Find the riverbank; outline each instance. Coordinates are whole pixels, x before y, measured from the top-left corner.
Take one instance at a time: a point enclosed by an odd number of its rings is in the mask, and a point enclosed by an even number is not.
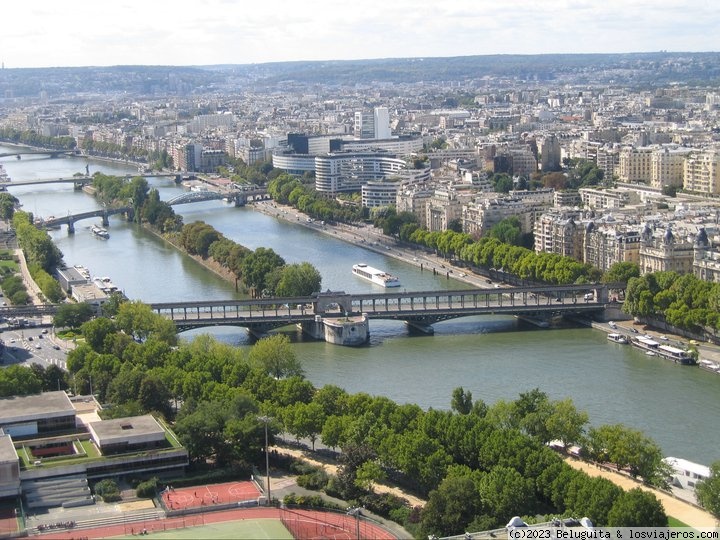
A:
[[[442,275],[449,279],[465,283],[477,288],[492,288],[504,286],[499,283],[494,283],[485,276],[476,275],[462,267],[456,266],[439,256],[425,251],[419,248],[409,248],[398,244],[394,238],[384,235],[381,230],[371,225],[350,225],[341,223],[329,224],[321,221],[313,220],[293,207],[279,204],[273,201],[260,201],[250,205],[253,209],[278,219],[320,232],[320,233],[401,261],[408,264]]]
[[[158,238],[169,244],[178,251],[191,258],[199,264],[222,279],[234,285],[236,292],[240,292],[240,282],[233,273],[212,258],[205,259],[198,255],[189,254],[185,249],[172,239],[161,234],[152,227],[143,224],[144,229]],[[243,295],[248,293],[243,287]]]

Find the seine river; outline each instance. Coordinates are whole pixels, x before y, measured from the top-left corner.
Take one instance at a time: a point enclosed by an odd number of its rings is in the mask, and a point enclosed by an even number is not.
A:
[[[425,408],[448,409],[452,390],[460,385],[490,405],[499,400],[514,400],[519,393],[538,387],[554,399],[572,398],[578,408],[588,411],[592,425],[620,422],[642,430],[660,444],[665,454],[708,464],[720,459],[720,376],[695,368],[682,367],[656,358],[650,358],[630,347],[608,343],[604,333],[590,329],[530,330],[515,333],[517,322],[509,317],[473,317],[436,324],[434,336],[409,337],[403,323],[372,321],[370,346],[359,348],[347,348],[302,339],[293,328],[287,328],[309,379],[316,385],[335,384],[353,392],[384,395],[400,403],[416,403]],[[76,234],[68,235],[66,228],[51,232],[68,265],[84,265],[96,276],[109,276],[130,298],[153,302],[237,298],[233,287],[154,236],[118,218],[110,218],[110,240],[96,239],[88,229],[97,219],[76,223]],[[353,277],[350,270],[353,263],[364,262],[399,275],[406,290],[464,288],[468,286],[421,270],[415,267],[287,221],[281,221],[249,208],[236,208],[220,201],[175,206],[187,224],[201,219],[235,241],[250,248],[271,247],[288,262],[312,262],[323,275],[322,289],[362,292],[378,291],[373,285]],[[66,184],[9,188],[23,203],[23,209],[44,218],[100,208],[93,198]],[[13,180],[67,176],[89,170],[121,175],[137,172],[133,165],[103,163],[79,158],[54,159],[22,157],[1,160]],[[203,329],[224,341],[245,347],[253,343],[243,328]],[[166,200],[183,190],[168,179],[149,179]],[[0,152],[11,151],[0,145]]]

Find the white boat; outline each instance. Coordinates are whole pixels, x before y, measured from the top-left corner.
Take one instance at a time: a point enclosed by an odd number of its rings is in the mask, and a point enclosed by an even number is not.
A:
[[[386,272],[369,266],[363,263],[353,265],[352,273],[375,284],[388,288],[391,287],[397,287],[401,286],[399,279],[395,276]]]
[[[607,335],[607,339],[616,343],[624,344],[628,344],[629,343],[627,339],[624,335],[617,333],[611,333]]]
[[[107,239],[109,238],[109,234],[107,230],[104,228],[94,225],[91,227],[91,231],[93,235],[100,238]]]
[[[4,168],[2,164],[0,164],[0,183],[5,183],[10,182],[10,178]]]
[[[667,345],[663,345],[649,337],[643,336],[639,336],[631,339],[631,344],[636,347],[645,351],[645,354],[649,356],[659,356],[684,365],[695,365],[696,361],[689,352],[678,348]]]

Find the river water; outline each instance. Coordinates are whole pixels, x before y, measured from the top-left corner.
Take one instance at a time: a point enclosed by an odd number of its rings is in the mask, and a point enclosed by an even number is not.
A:
[[[588,329],[536,330],[516,331],[517,320],[503,317],[471,317],[435,324],[435,336],[409,336],[403,324],[392,321],[371,321],[371,345],[361,348],[346,348],[303,339],[293,328],[284,329],[291,337],[308,377],[315,385],[335,384],[350,391],[384,395],[400,403],[416,403],[425,408],[448,409],[453,388],[462,386],[487,403],[516,399],[519,393],[538,387],[554,399],[572,398],[578,408],[588,411],[592,425],[620,422],[642,430],[660,444],[664,453],[707,464],[720,459],[720,376],[695,368],[683,367],[643,354],[631,347],[608,343],[604,333]],[[50,232],[69,265],[79,264],[87,267],[94,276],[108,276],[131,298],[151,302],[238,298],[232,286],[146,231],[115,216],[109,221],[110,240],[96,239],[88,230],[97,219],[76,223],[76,234],[68,235],[66,227]],[[236,208],[218,200],[174,207],[187,224],[201,219],[235,241],[250,248],[271,247],[289,263],[309,261],[323,274],[322,288],[352,292],[378,292],[376,287],[351,275],[351,265],[361,261],[399,275],[406,290],[465,288],[464,284],[425,272],[379,253],[348,244],[296,223],[271,217],[250,208]],[[23,202],[23,209],[44,218],[100,208],[92,197],[63,184],[9,188]],[[137,171],[133,165],[103,163],[79,158],[50,159],[36,157],[1,161],[12,179],[65,177],[86,170],[122,175]],[[253,342],[243,328],[219,328],[185,333],[186,337],[209,331],[219,339],[244,347]],[[168,179],[149,179],[165,200],[183,190]],[[11,151],[0,145],[0,152]]]

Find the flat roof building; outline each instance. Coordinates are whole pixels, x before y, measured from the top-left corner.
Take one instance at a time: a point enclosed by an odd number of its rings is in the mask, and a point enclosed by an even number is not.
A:
[[[14,437],[22,437],[74,429],[76,425],[75,420],[75,409],[64,390],[24,396],[18,396],[0,399],[0,427],[5,433]]]
[[[105,420],[89,423],[88,427],[93,439],[104,454],[131,451],[138,448],[145,449],[165,445],[165,431],[151,414],[133,417]]]

